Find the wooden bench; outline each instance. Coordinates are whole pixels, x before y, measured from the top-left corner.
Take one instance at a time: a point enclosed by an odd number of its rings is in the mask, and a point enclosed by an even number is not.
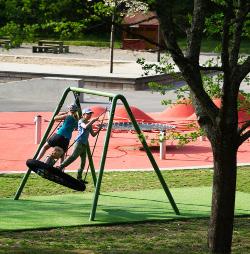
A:
[[[7,39],[0,39],[0,46],[5,47],[11,47],[11,40]]]
[[[45,47],[49,46],[47,47],[55,47],[53,53],[68,53],[69,51],[69,46],[67,45],[63,45],[63,41],[57,41],[43,40],[39,40],[38,42],[38,46],[42,47],[46,46]]]
[[[32,52],[35,53],[58,53],[58,48],[55,46],[33,46],[32,48]]]
[[[58,41],[44,40],[39,40],[38,43],[39,46],[42,46],[47,44],[52,45],[64,46],[62,45],[64,44],[63,41]]]

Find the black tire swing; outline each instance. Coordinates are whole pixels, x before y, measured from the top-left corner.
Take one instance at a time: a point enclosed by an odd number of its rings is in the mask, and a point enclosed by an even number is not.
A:
[[[43,162],[33,159],[29,159],[26,161],[26,165],[34,172],[40,176],[46,179],[51,181],[69,188],[78,191],[84,191],[86,188],[86,183],[87,182],[78,180],[54,167]]]
[[[35,159],[29,159],[26,161],[26,165],[34,172],[40,176],[48,180],[64,186],[77,191],[85,191],[87,182],[86,183],[86,179],[88,172],[90,164],[88,166],[85,175],[84,180],[79,180],[50,165]],[[99,135],[99,133],[98,133],[93,149],[91,156],[92,157],[96,146]],[[107,113],[108,108],[106,108],[106,110],[99,116],[104,115],[104,116],[101,123],[102,126],[105,117],[106,111]],[[67,150],[76,142],[75,140],[68,148]]]

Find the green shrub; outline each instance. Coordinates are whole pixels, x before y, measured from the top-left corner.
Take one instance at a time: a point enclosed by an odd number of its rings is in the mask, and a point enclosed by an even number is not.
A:
[[[11,47],[19,47],[23,41],[24,35],[20,25],[13,22],[8,22],[4,27],[0,28],[0,36],[4,36],[9,38],[11,41]]]

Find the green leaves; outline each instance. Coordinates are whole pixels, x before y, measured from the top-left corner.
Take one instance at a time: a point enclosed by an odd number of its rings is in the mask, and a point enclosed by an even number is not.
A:
[[[20,46],[21,42],[22,44],[23,38],[24,36],[23,31],[20,25],[13,22],[7,23],[4,27],[0,28],[0,36],[4,36],[8,37],[9,40],[10,38],[11,43],[11,47],[15,47]]]
[[[162,56],[159,63],[147,63],[145,59],[143,58],[141,58],[137,59],[137,63],[141,65],[145,76],[159,74],[170,74],[175,75],[175,66],[171,60],[170,56],[168,54],[164,54],[166,55]]]
[[[63,21],[59,22],[51,22],[45,25],[48,27],[52,28],[54,32],[58,35],[60,39],[68,39],[76,37],[79,33],[83,33],[83,32],[86,27],[87,26],[83,23],[85,22],[76,22],[66,21]]]
[[[104,0],[104,4],[107,6],[109,6],[113,11],[117,11],[119,8],[119,13],[122,15],[132,15],[135,13],[142,12],[146,12],[148,9],[148,4],[142,1],[136,0]]]

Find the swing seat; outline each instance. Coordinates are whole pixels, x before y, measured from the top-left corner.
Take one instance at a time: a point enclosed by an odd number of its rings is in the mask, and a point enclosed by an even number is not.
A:
[[[33,171],[40,176],[46,179],[56,183],[75,190],[78,191],[84,191],[86,188],[85,182],[80,180],[78,180],[52,166],[40,161],[33,159],[29,159],[26,161],[26,165]]]

